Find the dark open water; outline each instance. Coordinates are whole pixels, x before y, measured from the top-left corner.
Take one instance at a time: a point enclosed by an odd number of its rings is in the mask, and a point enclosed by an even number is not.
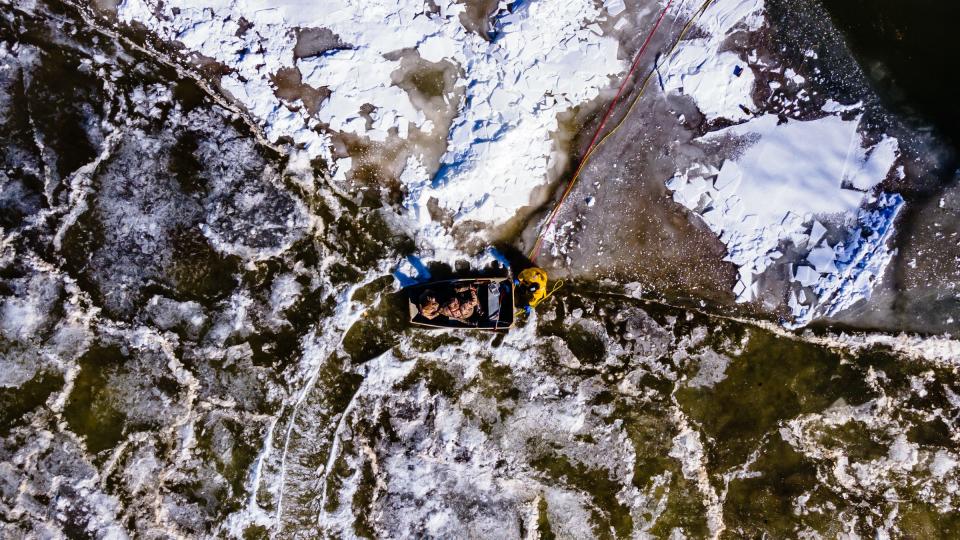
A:
[[[929,124],[956,146],[960,139],[960,74],[958,70],[960,49],[955,23],[960,17],[960,3],[947,0],[821,0],[838,29],[844,33],[848,44],[886,104],[916,126]]]

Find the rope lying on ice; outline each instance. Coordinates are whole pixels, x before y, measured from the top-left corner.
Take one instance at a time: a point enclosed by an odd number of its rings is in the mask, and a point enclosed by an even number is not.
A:
[[[658,69],[656,65],[651,69],[643,80],[636,95],[627,111],[616,125],[608,133],[598,140],[599,136],[612,114],[633,74],[638,66],[641,57],[657,31],[667,12],[673,4],[673,0],[669,0],[659,15],[657,20],[640,49],[637,53],[630,69],[624,78],[615,97],[611,102],[603,118],[593,136],[587,150],[557,203],[548,215],[528,256],[531,261],[535,261],[540,252],[545,234],[554,223],[561,209],[574,187],[583,169],[595,151],[612,135],[619,129],[635,107],[647,86],[653,74]],[[690,18],[663,57],[669,56],[697,20],[714,0],[705,0],[699,8]]]

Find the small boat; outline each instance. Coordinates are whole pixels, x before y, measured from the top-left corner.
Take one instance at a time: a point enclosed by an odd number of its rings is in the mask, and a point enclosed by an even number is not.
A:
[[[515,311],[514,288],[513,278],[508,277],[475,277],[435,281],[414,285],[404,289],[408,299],[410,322],[416,325],[433,328],[452,329],[475,329],[489,331],[506,331],[513,327]],[[450,318],[440,314],[428,320],[421,312],[418,303],[422,293],[428,290],[436,291],[442,295],[442,291],[452,291],[472,285],[476,287],[478,302],[479,304],[472,316],[465,320]]]

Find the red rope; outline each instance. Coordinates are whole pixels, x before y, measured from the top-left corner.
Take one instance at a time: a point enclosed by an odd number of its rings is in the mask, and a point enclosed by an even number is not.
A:
[[[672,5],[674,0],[668,0],[651,30],[648,34],[643,44],[636,54],[631,67],[620,86],[616,95],[608,107],[606,112],[592,138],[583,157],[580,161],[576,170],[560,200],[553,210],[549,220],[538,237],[530,258],[535,261],[541,246],[542,236],[553,224],[561,207],[564,203],[587,160],[602,131],[614,110],[640,62],[642,56],[662,22],[667,12]]]
[[[588,152],[593,147],[601,132],[609,119],[623,92],[639,64],[641,57],[651,41],[654,35],[672,4],[674,0],[669,0],[664,8],[661,12],[656,22],[636,55],[633,63],[630,69],[619,88],[615,97],[610,104],[587,149]]]

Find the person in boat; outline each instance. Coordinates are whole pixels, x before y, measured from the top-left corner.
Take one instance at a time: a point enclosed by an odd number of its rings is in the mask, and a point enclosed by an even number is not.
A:
[[[451,296],[447,301],[445,305],[441,308],[441,312],[449,318],[465,322],[471,319],[479,310],[479,301],[477,293],[477,285],[472,283],[467,285],[455,287]]]
[[[428,320],[432,320],[439,316],[445,317],[463,322],[467,322],[479,312],[479,302],[476,283],[467,285],[461,285],[454,287],[447,291],[442,291],[446,294],[439,294],[432,289],[425,290],[419,298],[418,305],[421,315]]]
[[[436,293],[432,289],[428,289],[422,292],[417,302],[420,313],[420,315],[429,320],[433,319],[440,315],[440,304]]]

